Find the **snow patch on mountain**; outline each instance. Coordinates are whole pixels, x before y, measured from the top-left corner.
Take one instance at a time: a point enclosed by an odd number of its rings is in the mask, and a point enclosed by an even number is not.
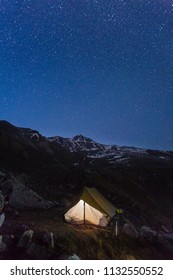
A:
[[[37,138],[38,139],[39,138],[39,134],[37,133],[31,133],[31,138]]]
[[[50,137],[47,139],[51,142],[59,143],[58,144],[62,147],[66,149],[71,153],[83,152],[86,157],[86,158],[91,159],[91,164],[94,160],[103,159],[112,164],[128,164],[131,157],[143,158],[152,157],[162,160],[166,159],[168,153],[170,156],[169,152],[164,152],[148,150],[143,148],[128,147],[124,146],[112,145],[107,145],[98,143],[91,139],[83,136],[84,135],[78,135],[71,138],[64,138],[56,136],[57,137]]]
[[[50,137],[47,139],[51,142],[55,142],[59,144],[63,147],[67,149],[71,152],[76,152],[80,151],[87,152],[93,151],[104,150],[105,149],[104,145],[98,143],[89,138],[87,138],[81,135],[78,135],[72,138],[64,138],[56,136],[54,137]]]

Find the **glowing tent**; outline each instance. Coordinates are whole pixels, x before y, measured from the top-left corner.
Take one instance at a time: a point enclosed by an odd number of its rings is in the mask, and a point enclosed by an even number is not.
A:
[[[82,195],[78,203],[67,212],[66,212],[65,216],[65,220],[70,223],[77,224],[83,224],[87,223],[100,226],[106,227],[110,218],[112,218],[115,214],[116,208],[102,195],[94,188],[89,188],[85,187]]]

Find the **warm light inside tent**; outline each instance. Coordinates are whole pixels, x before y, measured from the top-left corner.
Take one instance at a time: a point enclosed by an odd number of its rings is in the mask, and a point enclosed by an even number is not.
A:
[[[108,220],[105,215],[93,207],[91,206],[83,200],[81,199],[79,202],[66,213],[65,216],[66,221],[73,223],[81,224],[85,222],[85,221],[92,224],[102,226],[107,226]]]

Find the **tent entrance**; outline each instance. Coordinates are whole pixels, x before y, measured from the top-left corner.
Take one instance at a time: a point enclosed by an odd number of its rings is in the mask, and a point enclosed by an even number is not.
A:
[[[87,224],[87,223],[99,226],[103,226],[103,227],[107,226],[108,220],[105,214],[101,212],[87,203],[82,199],[80,199],[80,201],[65,214],[65,217],[66,221],[75,224]]]
[[[115,214],[115,212],[116,208],[98,191],[94,188],[90,188],[84,187],[83,192],[80,199],[78,203],[68,211],[65,215],[65,220],[70,223],[77,224],[92,224],[98,226],[106,227],[108,223],[109,219],[111,219]]]

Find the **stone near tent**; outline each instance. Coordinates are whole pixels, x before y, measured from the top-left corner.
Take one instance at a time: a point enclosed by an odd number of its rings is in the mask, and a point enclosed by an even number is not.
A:
[[[138,232],[134,226],[133,224],[126,224],[128,223],[124,224],[122,228],[122,232],[127,236],[133,239],[137,239],[139,234],[138,233]]]
[[[5,214],[3,213],[1,214],[0,215],[0,228],[1,228],[5,220]]]
[[[80,259],[76,254],[72,254],[74,255],[68,257],[67,260],[80,260]]]
[[[27,248],[31,242],[34,232],[32,230],[28,230],[24,232],[19,241],[17,245],[17,247],[22,248]]]
[[[126,255],[126,259],[129,260],[136,260],[136,258],[132,255],[128,254],[130,255]]]
[[[154,238],[157,234],[157,233],[156,231],[151,229],[150,227],[146,226],[142,226],[140,230],[140,237],[149,241],[153,241],[153,236]]]

